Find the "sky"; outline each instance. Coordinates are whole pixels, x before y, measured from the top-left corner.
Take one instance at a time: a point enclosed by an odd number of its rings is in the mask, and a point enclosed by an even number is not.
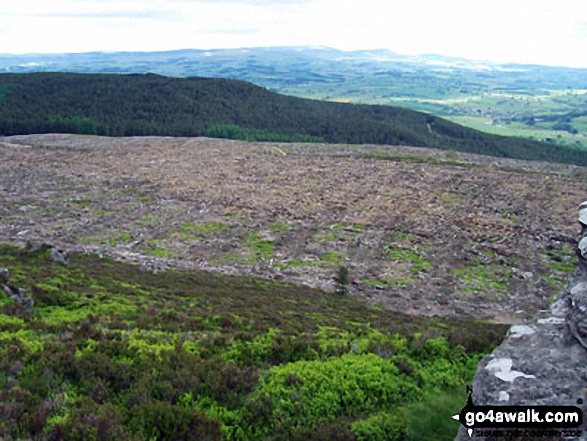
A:
[[[432,53],[478,60],[587,68],[587,0],[281,0],[2,0],[0,11],[0,53],[52,53],[102,51],[150,51],[184,49],[214,49],[271,46],[324,46],[345,50],[388,49],[397,53],[415,55]]]

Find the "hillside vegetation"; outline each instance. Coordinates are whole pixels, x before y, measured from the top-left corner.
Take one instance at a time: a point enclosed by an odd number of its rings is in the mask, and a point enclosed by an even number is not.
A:
[[[323,102],[280,95],[242,81],[199,78],[168,78],[155,75],[109,75],[50,73],[0,74],[0,135],[59,132],[119,136],[152,135],[179,136],[215,136],[270,140],[316,141],[321,139],[329,143],[376,144],[422,146],[503,157],[587,165],[587,153],[558,147],[525,139],[496,136],[473,130],[430,115],[395,107]]]
[[[199,271],[169,271],[157,274],[95,255],[72,255],[67,265],[50,260],[47,247],[27,251],[11,245],[0,245],[0,262],[10,270],[10,285],[25,288],[35,305],[26,307],[0,292],[0,439],[104,440],[129,439],[185,440],[189,439],[226,440],[421,440],[453,437],[459,424],[449,419],[464,404],[464,385],[470,382],[480,354],[499,341],[506,327],[464,320],[420,318],[368,306],[356,300],[305,287],[259,279],[216,275]]]

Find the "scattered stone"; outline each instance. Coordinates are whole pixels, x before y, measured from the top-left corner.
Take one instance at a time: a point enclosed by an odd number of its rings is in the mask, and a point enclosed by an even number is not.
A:
[[[30,310],[34,305],[34,301],[31,297],[25,296],[23,296],[20,302],[23,307]]]
[[[533,273],[531,272],[523,272],[521,275],[521,276],[524,280],[528,280],[533,278]]]
[[[149,261],[147,262],[142,262],[140,266],[140,271],[147,272],[151,272],[154,274],[156,274],[162,271],[162,267],[155,262]]]
[[[58,339],[62,341],[65,340],[69,340],[73,337],[73,333],[69,331],[66,331],[58,334]]]
[[[8,376],[8,377],[6,380],[6,386],[7,390],[9,390],[19,385],[19,383],[18,379],[12,376]]]

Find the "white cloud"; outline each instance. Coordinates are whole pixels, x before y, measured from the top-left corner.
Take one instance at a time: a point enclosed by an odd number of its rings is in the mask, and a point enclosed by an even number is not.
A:
[[[434,2],[426,0],[394,1],[368,1],[369,8],[355,2],[342,3],[337,1],[318,2],[309,10],[306,19],[318,31],[311,34],[319,38],[322,44],[350,49],[373,48],[383,47],[405,53],[440,53],[476,59],[489,59],[502,61],[545,62],[574,64],[578,61],[587,67],[587,58],[576,60],[578,54],[572,52],[581,36],[575,24],[578,16],[584,18],[587,14],[577,14],[578,10],[585,11],[585,6],[570,4],[560,10],[553,10],[552,1],[534,0],[447,0]]]
[[[329,46],[347,50],[385,48],[404,53],[438,53],[475,59],[533,63],[587,66],[587,58],[580,51],[587,43],[587,4],[582,0],[427,0],[368,0],[361,2],[346,0],[89,0],[55,0],[51,2],[28,0],[3,0],[0,18],[13,31],[0,33],[0,51],[5,52],[65,52],[99,50],[160,50],[184,48],[227,48],[261,46],[306,45]]]

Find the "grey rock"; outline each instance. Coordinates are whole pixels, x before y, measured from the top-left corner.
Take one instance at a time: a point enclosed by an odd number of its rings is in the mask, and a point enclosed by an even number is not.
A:
[[[583,309],[583,303],[573,302],[566,300],[564,304],[567,327],[561,326],[560,317],[556,317],[562,305],[557,304],[553,310],[544,312],[526,324],[512,328],[501,345],[490,354],[482,359],[477,369],[473,383],[473,403],[478,406],[487,405],[495,406],[504,405],[559,405],[578,406],[585,412],[587,408],[585,404],[577,405],[578,399],[584,399],[583,403],[587,403],[587,391],[584,387],[587,383],[587,351],[580,341],[585,339],[585,326],[583,321],[577,323],[577,313]],[[574,273],[571,288],[562,293],[565,299],[570,298],[572,289],[583,282],[587,288],[587,267]],[[462,425],[456,440],[463,441],[471,439]],[[487,437],[476,437],[477,440],[493,440]],[[581,427],[585,434],[585,424]],[[530,329],[536,331],[531,334]]]
[[[587,201],[585,201],[580,204],[579,209],[579,213],[578,220],[583,226],[587,227]]]
[[[536,320],[539,324],[558,325],[564,327],[565,323],[565,319],[563,318],[552,316],[547,318],[541,319]]]
[[[512,338],[519,338],[527,335],[531,335],[535,333],[536,331],[532,327],[525,325],[515,325],[510,328],[508,335]]]
[[[69,263],[66,253],[56,249],[57,248],[51,248],[50,255],[49,253],[49,258],[54,261],[64,265],[68,265]]]
[[[578,253],[581,258],[587,260],[587,237],[583,237],[579,242],[578,247]]]
[[[3,285],[8,283],[9,276],[9,272],[8,269],[4,268],[0,268],[0,285]]]
[[[553,303],[549,310],[541,311],[537,316],[523,324],[513,325],[501,345],[490,354],[484,357],[479,364],[473,382],[472,402],[477,406],[522,405],[544,405],[577,406],[585,413],[587,409],[587,310],[587,264],[581,259],[577,264],[568,284],[557,301]],[[463,441],[471,439],[462,425],[455,441]],[[581,438],[571,438],[577,440],[587,440],[587,423],[585,419],[580,429],[584,432]],[[587,219],[580,217],[583,227],[582,235],[587,236]],[[587,201],[581,204],[580,216],[587,213]],[[483,437],[476,437],[475,440],[492,440],[497,438]],[[587,237],[583,237],[580,243],[587,247]],[[517,440],[523,438],[507,438]],[[582,256],[587,257],[587,251]]]
[[[34,304],[33,298],[27,296],[25,289],[8,284],[3,284],[2,288],[9,298],[16,302],[20,304],[24,307],[28,309],[32,308]]]
[[[587,348],[587,282],[577,282],[570,290],[566,298],[568,304],[568,308],[566,316],[566,322],[570,335],[576,339],[586,350]]]
[[[34,300],[30,297],[26,296],[21,298],[20,302],[23,307],[27,309],[31,309],[34,305]]]
[[[3,286],[3,288],[8,297],[12,299],[17,299],[25,296],[26,292],[27,291],[22,288],[20,288],[13,285],[7,284]]]

